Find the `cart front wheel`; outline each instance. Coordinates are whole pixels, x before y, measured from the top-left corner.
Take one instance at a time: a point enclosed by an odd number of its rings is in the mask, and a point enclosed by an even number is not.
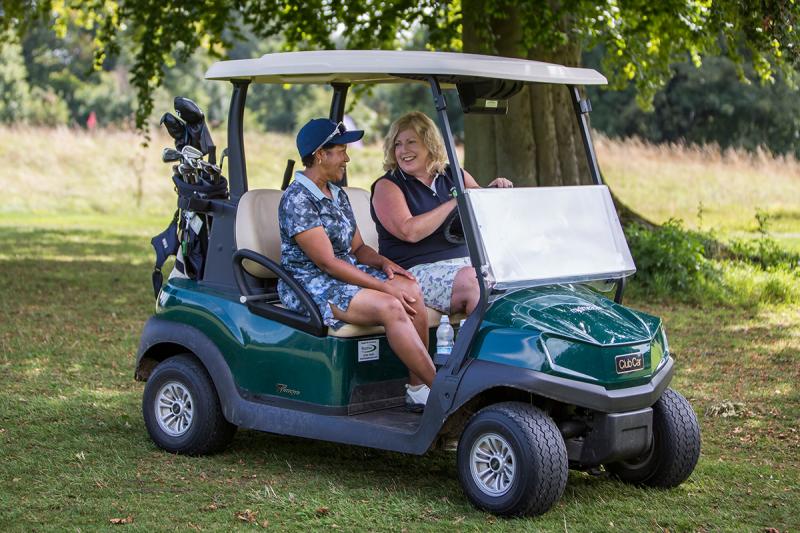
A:
[[[701,441],[699,425],[695,414],[687,400],[673,389],[666,389],[659,400],[653,406],[653,435],[651,447],[639,457],[606,465],[607,469],[620,480],[633,484],[664,488],[676,487],[688,478],[695,468],[700,455]]]
[[[156,445],[169,452],[191,455],[203,455],[221,451],[230,443],[237,428],[224,418],[216,390],[205,368],[192,355],[184,354],[170,358],[156,366],[145,386],[142,407],[144,421],[151,438]]]
[[[508,402],[490,406],[481,410],[470,419],[459,441],[457,456],[457,464],[461,485],[469,500],[478,508],[500,515],[537,515],[546,512],[559,500],[565,487],[568,473],[568,461],[564,441],[554,422],[541,410],[530,405],[516,402]]]

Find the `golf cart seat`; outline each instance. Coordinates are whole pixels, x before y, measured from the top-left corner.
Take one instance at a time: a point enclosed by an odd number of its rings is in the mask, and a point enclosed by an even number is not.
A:
[[[258,189],[249,191],[242,196],[238,204],[235,229],[237,250],[249,250],[267,258],[274,264],[272,269],[251,259],[242,259],[242,268],[251,276],[261,281],[265,287],[274,287],[274,281],[279,277],[276,270],[283,270],[280,266],[280,235],[278,227],[278,208],[283,191],[268,189]],[[327,327],[327,335],[338,337],[354,337],[383,334],[385,330],[380,326],[361,326],[346,324],[336,330]],[[283,306],[274,288],[270,291],[266,290],[257,305],[263,307],[272,307],[282,309],[285,314],[293,313]]]
[[[364,243],[378,251],[378,235],[376,227],[371,217],[370,206],[371,200],[369,192],[363,189],[355,187],[344,187],[352,206],[357,225],[361,233]],[[430,327],[435,327],[439,323],[442,313],[427,306],[428,323]],[[461,319],[466,318],[466,314],[461,313],[455,314],[449,316],[451,324],[457,325]]]

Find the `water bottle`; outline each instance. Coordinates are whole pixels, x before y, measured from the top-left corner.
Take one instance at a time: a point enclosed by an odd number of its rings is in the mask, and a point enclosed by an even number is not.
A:
[[[437,356],[447,357],[451,354],[454,343],[454,330],[450,323],[448,316],[443,314],[440,319],[440,323],[437,329],[436,335],[437,339],[437,348],[436,352]]]

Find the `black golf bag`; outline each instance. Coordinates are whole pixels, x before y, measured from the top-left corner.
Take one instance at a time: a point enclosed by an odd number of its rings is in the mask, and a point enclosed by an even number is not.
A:
[[[174,166],[172,178],[178,198],[178,207],[171,222],[165,230],[151,240],[156,256],[152,278],[154,293],[157,298],[163,283],[162,266],[171,255],[177,256],[172,275],[197,280],[202,280],[208,246],[208,235],[214,218],[209,215],[211,209],[210,200],[228,198],[228,183],[215,166],[215,148],[202,112],[194,102],[186,98],[175,97],[175,109],[182,120],[169,113],[165,113],[161,120],[174,140],[176,149],[180,151],[186,146],[191,146],[208,156],[210,165],[184,159],[185,163]],[[190,172],[184,171],[186,165],[190,166]]]

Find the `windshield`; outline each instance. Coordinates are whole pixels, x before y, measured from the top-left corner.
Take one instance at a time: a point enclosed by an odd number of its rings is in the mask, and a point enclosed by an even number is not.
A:
[[[473,209],[488,263],[490,278],[498,289],[575,281],[588,281],[620,278],[635,273],[635,267],[607,186],[571,186],[573,187],[494,189],[468,189],[467,197]]]

